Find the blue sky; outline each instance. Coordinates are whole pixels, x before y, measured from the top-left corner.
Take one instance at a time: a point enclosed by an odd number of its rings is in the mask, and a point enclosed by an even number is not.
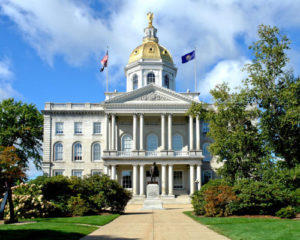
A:
[[[105,82],[105,74],[99,72],[99,64],[106,51],[106,46],[110,47],[109,72],[110,79],[109,90],[125,91],[125,85],[124,67],[127,63],[129,55],[134,48],[142,42],[143,30],[147,25],[146,13],[150,11],[154,12],[155,16],[153,25],[157,28],[160,44],[166,47],[171,53],[178,70],[176,81],[178,91],[194,90],[193,63],[181,65],[179,57],[197,47],[197,63],[198,89],[201,93],[200,99],[206,101],[210,100],[209,90],[219,83],[226,81],[233,87],[239,86],[242,79],[246,77],[246,73],[241,71],[242,66],[251,60],[251,54],[247,48],[256,38],[257,27],[260,23],[278,26],[292,41],[292,50],[288,53],[291,60],[290,65],[298,76],[300,69],[300,0],[288,0],[284,1],[270,0],[259,1],[251,0],[212,0],[208,1],[138,0],[123,1],[111,0],[90,0],[86,1],[70,0],[0,0],[0,100],[9,97],[14,97],[28,103],[34,103],[39,109],[43,109],[45,102],[100,102],[104,100]],[[30,176],[38,174],[31,167]]]

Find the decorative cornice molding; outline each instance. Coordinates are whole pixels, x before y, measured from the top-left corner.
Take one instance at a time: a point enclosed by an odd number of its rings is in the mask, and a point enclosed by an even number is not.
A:
[[[45,115],[55,115],[53,114],[62,115],[103,115],[104,117],[104,111],[106,110],[87,110],[81,109],[83,110],[41,110],[41,112]]]

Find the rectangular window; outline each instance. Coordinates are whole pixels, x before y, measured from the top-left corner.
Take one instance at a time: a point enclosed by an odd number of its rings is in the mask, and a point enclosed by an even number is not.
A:
[[[122,184],[123,188],[132,188],[132,171],[128,170],[124,170],[123,172],[122,170]]]
[[[73,170],[72,172],[72,176],[75,176],[81,178],[82,176],[82,172],[84,171],[80,170]]]
[[[172,188],[177,189],[183,189],[183,171],[174,171],[173,173],[174,183],[174,187]]]
[[[210,170],[204,170],[203,173],[203,184],[207,184],[205,183],[209,182],[210,179],[212,179],[212,171]]]
[[[202,127],[203,133],[203,134],[207,134],[209,131],[209,123],[205,122],[203,124],[203,129]]]
[[[101,123],[99,122],[94,122],[93,125],[93,134],[100,134],[101,132]]]
[[[63,122],[56,122],[56,127],[55,125],[56,133],[57,134],[63,134]]]
[[[75,122],[74,125],[74,133],[77,134],[82,134],[82,122]]]
[[[102,171],[100,170],[92,170],[91,172],[92,176],[95,175],[101,175],[102,173]]]
[[[53,170],[53,176],[56,176],[63,175],[64,171],[65,170]]]

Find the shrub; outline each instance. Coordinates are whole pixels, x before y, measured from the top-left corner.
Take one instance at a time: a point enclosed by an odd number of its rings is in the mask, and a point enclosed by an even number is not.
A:
[[[294,193],[283,184],[278,182],[274,182],[272,183],[264,181],[257,181],[253,179],[241,179],[236,182],[234,188],[236,194],[238,198],[238,205],[235,205],[236,208],[235,211],[236,214],[273,214],[280,209],[288,205],[294,205],[296,201]]]
[[[192,204],[196,215],[207,215],[211,216],[215,215],[219,215],[221,216],[230,214],[229,208],[226,206],[233,201],[234,195],[232,190],[224,180],[220,179],[216,179],[214,180],[210,180],[208,183],[201,187],[200,191],[195,192],[192,197]],[[213,202],[216,200],[218,202]]]
[[[131,192],[130,192],[123,188],[120,184],[113,180],[111,180],[105,175],[102,176],[96,175],[94,176],[87,177],[83,179],[83,191],[82,196],[88,196],[88,200],[99,212],[105,208],[109,208],[112,212],[123,212],[128,202],[131,198]]]
[[[55,208],[56,209],[55,216],[72,216],[76,211],[76,215],[86,214],[87,212],[92,213],[99,213],[105,209],[109,209],[114,212],[122,212],[131,197],[131,193],[123,188],[120,184],[106,176],[94,175],[96,176],[88,176],[83,178],[58,176],[52,177],[40,177],[30,182],[42,185],[42,190],[46,200],[51,201]],[[74,207],[77,200],[79,206],[86,204],[91,211],[87,209],[83,209],[82,212]]]
[[[227,185],[221,185],[217,186],[212,186],[208,188],[208,189],[204,191],[204,198],[206,203],[204,207],[205,209],[205,216],[211,217],[218,216],[220,217],[227,216],[231,215],[231,210],[229,206],[229,204],[237,200],[237,198],[234,193],[232,187],[231,187]]]
[[[74,216],[82,216],[90,214],[95,213],[90,207],[88,202],[83,199],[79,193],[78,195],[74,197],[74,196],[71,197],[68,202],[68,207],[73,217]]]
[[[282,208],[278,211],[276,212],[276,216],[280,217],[281,218],[294,218],[296,216],[296,212],[294,208],[292,206],[288,206],[284,208]]]
[[[195,194],[192,195],[192,199],[191,203],[192,203],[194,209],[194,213],[197,215],[204,215],[205,213],[205,205],[206,203],[204,199],[204,192],[200,190],[193,193]]]
[[[45,200],[40,186],[33,184],[26,184],[22,183],[12,188],[13,193],[12,198],[14,206],[15,215],[19,218],[27,218],[46,217],[50,216],[55,209],[52,203],[46,200]],[[7,213],[6,217],[9,217],[8,204],[7,205],[7,209],[6,213]]]
[[[68,200],[69,200],[71,196],[75,196],[79,193],[75,191],[72,188],[71,182],[69,178],[64,176],[59,175],[59,176],[48,177],[44,176],[37,177],[36,179],[29,182],[28,183],[41,185],[41,187],[44,197],[46,200],[51,202],[55,207],[55,212],[53,212],[53,215],[57,217],[60,216],[68,216],[72,215],[68,207]]]

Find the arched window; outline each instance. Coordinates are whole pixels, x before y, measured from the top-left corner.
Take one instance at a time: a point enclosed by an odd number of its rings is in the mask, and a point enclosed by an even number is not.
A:
[[[137,89],[138,87],[138,77],[135,73],[132,80],[133,82],[133,90]]]
[[[132,137],[129,135],[127,134],[123,136],[122,139],[122,151],[129,152],[132,150]]]
[[[210,161],[211,159],[211,155],[208,149],[208,148],[210,144],[209,143],[205,143],[203,146],[203,149],[204,161]]]
[[[149,134],[147,137],[147,151],[156,151],[158,147],[158,139],[157,135],[153,134]]]
[[[169,76],[167,75],[165,75],[164,80],[164,86],[167,88],[169,88]]]
[[[92,160],[95,161],[101,160],[101,148],[99,143],[94,143],[92,146]]]
[[[60,143],[56,143],[54,147],[54,151],[55,161],[59,161],[63,160],[63,147],[62,143],[58,142]]]
[[[75,161],[78,160],[82,160],[82,147],[81,143],[75,143],[74,146],[73,154],[74,158],[73,160]]]
[[[151,72],[147,74],[147,84],[155,83],[155,76],[153,72]]]
[[[174,136],[173,134],[172,141],[172,145],[174,146],[172,146],[174,151],[182,151],[183,145],[183,139],[181,135],[177,134],[175,134]]]

